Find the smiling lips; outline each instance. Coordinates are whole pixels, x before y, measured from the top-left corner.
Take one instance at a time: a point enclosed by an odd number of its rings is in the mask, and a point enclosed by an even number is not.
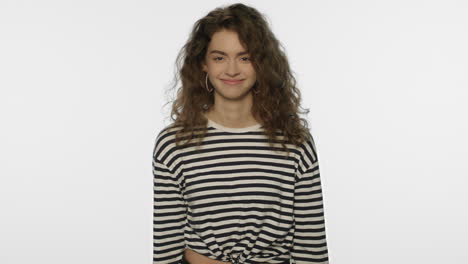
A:
[[[223,79],[221,80],[226,84],[238,84],[242,82],[244,80],[237,80],[233,79],[235,80]]]

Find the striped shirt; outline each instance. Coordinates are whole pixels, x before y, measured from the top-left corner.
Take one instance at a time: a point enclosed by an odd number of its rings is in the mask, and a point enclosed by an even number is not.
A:
[[[275,148],[271,148],[260,124],[243,128],[229,128],[208,119],[208,132],[198,148],[193,140],[189,145],[177,147],[175,143],[175,132],[181,128],[167,126],[160,131],[155,141],[153,156],[154,202],[153,235],[153,264],[179,264],[182,260],[184,249],[189,248],[210,258],[235,264],[274,263],[311,263],[328,263],[328,254],[326,238],[323,201],[317,153],[313,139],[306,141],[300,147],[290,144],[285,144],[290,150],[289,158],[281,148],[281,142],[274,144]],[[280,140],[282,131],[277,130]]]

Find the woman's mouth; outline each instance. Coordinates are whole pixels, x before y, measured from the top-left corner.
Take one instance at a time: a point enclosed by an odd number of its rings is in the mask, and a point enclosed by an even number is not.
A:
[[[242,83],[244,80],[223,80],[222,79],[223,83],[231,85],[234,85]]]

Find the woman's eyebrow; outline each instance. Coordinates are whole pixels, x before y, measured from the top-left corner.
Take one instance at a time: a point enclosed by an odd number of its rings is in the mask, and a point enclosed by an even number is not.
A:
[[[220,53],[218,54],[226,55],[227,57],[227,53],[222,51],[216,50],[212,50],[209,54],[216,53]],[[250,52],[246,51],[242,51],[242,52],[237,53],[237,56],[244,55],[244,54],[248,54]]]

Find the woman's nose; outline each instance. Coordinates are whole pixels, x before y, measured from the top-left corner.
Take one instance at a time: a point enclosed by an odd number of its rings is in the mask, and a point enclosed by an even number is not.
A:
[[[226,72],[226,74],[230,76],[231,77],[233,77],[238,74],[238,66],[236,61],[232,60],[233,61],[228,62],[228,68]]]

